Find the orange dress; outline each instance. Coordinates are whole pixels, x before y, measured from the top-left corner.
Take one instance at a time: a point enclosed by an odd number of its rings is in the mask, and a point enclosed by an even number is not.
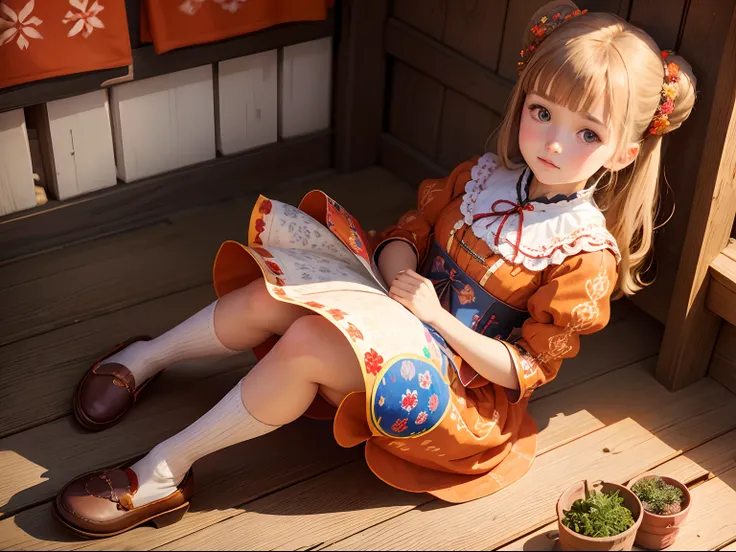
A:
[[[434,371],[435,348],[395,370],[380,355],[379,344],[362,342],[371,339],[371,328],[341,328],[353,344],[364,371],[366,390],[348,395],[335,412],[333,429],[337,442],[347,447],[365,443],[365,457],[370,468],[383,482],[410,492],[427,492],[448,502],[463,502],[491,494],[520,479],[531,468],[536,448],[536,426],[526,407],[533,390],[555,378],[563,359],[577,356],[581,335],[597,332],[607,325],[610,314],[610,296],[617,278],[618,249],[588,191],[578,197],[542,202],[523,201],[524,190],[513,188],[530,171],[523,169],[512,171],[498,167],[490,154],[459,165],[448,178],[427,180],[420,186],[418,208],[405,214],[396,225],[385,231],[376,252],[389,240],[403,239],[414,247],[421,263],[427,255],[433,241],[440,243],[450,258],[470,277],[503,304],[529,313],[527,319],[505,343],[517,373],[520,391],[507,390],[478,376],[461,382],[460,374],[474,371],[456,353],[451,352],[457,371],[436,362]],[[290,291],[282,267],[275,267],[280,276],[269,273],[275,266],[252,263],[243,246],[230,241],[222,247],[215,263],[215,285],[219,296],[263,274],[273,297],[305,305],[340,326],[331,309],[320,303],[305,301]],[[433,413],[411,387],[408,380],[436,384],[441,371],[448,402],[442,416],[430,421],[432,428],[404,436],[408,425],[424,422]],[[397,419],[391,428],[379,418],[378,403],[388,378],[407,392],[402,396],[403,406],[416,407],[404,420]],[[259,237],[263,226],[262,214],[252,220],[249,241]],[[320,215],[307,203],[301,208],[319,219]],[[491,217],[480,216],[489,205],[493,207]],[[264,212],[263,197],[254,212]],[[376,357],[383,366],[373,369]],[[348,304],[344,293],[340,304]],[[357,309],[360,302],[344,310]],[[523,200],[513,201],[518,192]]]

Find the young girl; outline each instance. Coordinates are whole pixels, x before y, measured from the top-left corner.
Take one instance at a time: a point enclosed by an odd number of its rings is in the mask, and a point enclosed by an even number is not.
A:
[[[609,321],[611,295],[632,294],[642,286],[640,274],[652,246],[662,136],[680,126],[693,107],[695,78],[684,59],[660,51],[648,35],[612,14],[584,12],[565,0],[548,4],[533,17],[521,55],[520,73],[498,136],[496,155],[489,153],[459,165],[447,178],[422,182],[418,206],[382,235],[373,257],[389,295],[373,277],[363,234],[347,213],[320,192],[310,192],[298,209],[262,197],[256,204],[249,231],[249,248],[231,241],[221,247],[213,272],[219,300],[160,337],[124,344],[94,365],[81,381],[73,404],[77,419],[86,429],[101,430],[119,421],[153,377],[171,363],[193,358],[231,354],[253,348],[266,354],[244,379],[204,416],[135,463],[77,477],[60,491],[55,504],[56,515],[73,531],[88,536],[114,535],[151,520],[160,526],[182,519],[192,496],[191,464],[209,453],[270,432],[308,413],[332,409],[335,439],[346,448],[364,443],[367,464],[382,481],[409,492],[427,492],[452,503],[488,495],[520,479],[532,465],[537,429],[526,408],[531,391],[555,378],[563,359],[577,355],[581,335],[600,331]]]

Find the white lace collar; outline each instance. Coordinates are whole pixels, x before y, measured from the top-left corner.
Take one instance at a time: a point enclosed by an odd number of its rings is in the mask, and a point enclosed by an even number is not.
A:
[[[523,264],[528,270],[541,271],[552,265],[561,264],[566,258],[584,251],[591,252],[609,249],[620,262],[620,253],[614,238],[606,228],[605,218],[593,200],[594,186],[565,199],[545,201],[526,201],[526,182],[531,173],[527,166],[513,171],[498,166],[494,154],[485,153],[471,171],[471,180],[466,184],[461,211],[464,223],[472,226],[473,234],[486,242],[490,249],[514,264]],[[522,225],[519,237],[520,216]]]

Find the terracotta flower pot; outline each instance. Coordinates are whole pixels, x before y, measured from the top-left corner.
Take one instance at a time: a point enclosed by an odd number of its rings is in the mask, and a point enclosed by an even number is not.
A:
[[[658,550],[668,547],[673,544],[689,512],[691,503],[691,496],[686,486],[678,481],[667,476],[660,476],[665,483],[676,486],[683,491],[682,511],[671,515],[658,515],[643,510],[643,519],[635,540],[636,545],[644,548]],[[637,477],[631,480],[627,486],[630,490],[635,483],[644,478],[656,477],[650,474]]]
[[[566,490],[559,499],[557,505],[557,510],[559,533],[559,543],[562,551],[571,551],[575,550],[588,551],[631,550],[633,546],[637,531],[642,521],[643,509],[641,503],[634,493],[625,487],[614,483],[604,483],[597,485],[589,485],[590,490],[611,494],[617,491],[624,500],[624,504],[632,513],[635,522],[633,526],[619,535],[601,538],[587,537],[574,532],[562,523],[564,516],[564,511],[570,510],[575,500],[585,499],[585,481],[580,481]]]

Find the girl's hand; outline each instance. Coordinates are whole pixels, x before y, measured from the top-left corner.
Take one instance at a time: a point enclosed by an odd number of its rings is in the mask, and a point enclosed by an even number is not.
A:
[[[400,303],[408,309],[423,322],[433,325],[444,311],[440,303],[432,282],[411,269],[407,269],[398,273],[391,285],[389,292],[390,297]]]

